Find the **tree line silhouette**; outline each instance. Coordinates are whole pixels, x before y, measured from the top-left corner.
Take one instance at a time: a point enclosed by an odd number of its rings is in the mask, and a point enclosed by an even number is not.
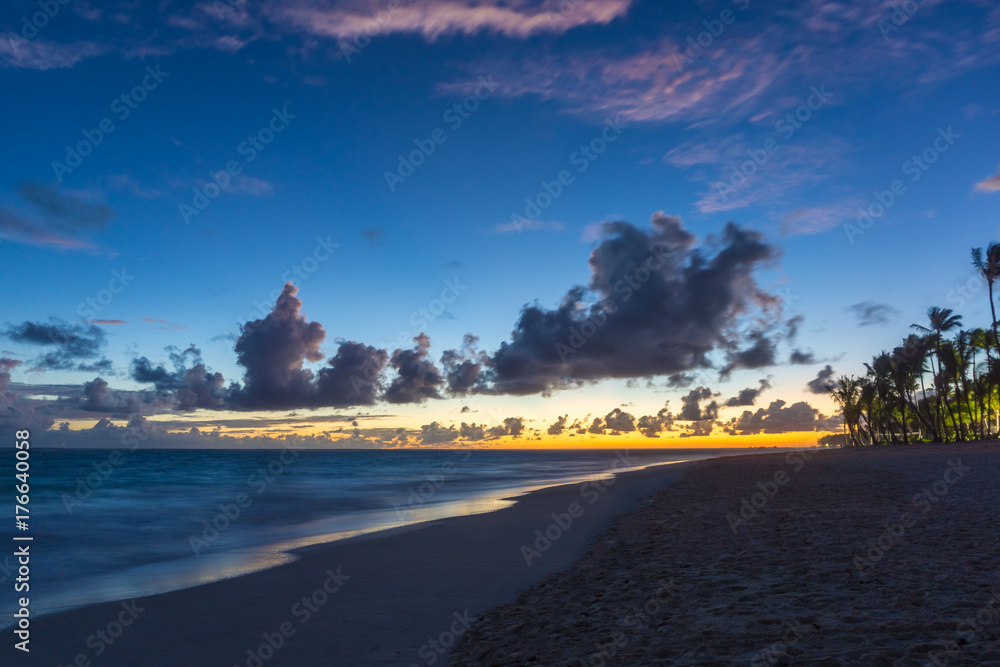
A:
[[[908,444],[921,441],[958,442],[997,438],[1000,431],[1000,342],[994,297],[994,282],[1000,275],[1000,243],[992,242],[986,249],[972,248],[972,264],[986,282],[991,306],[992,327],[964,329],[961,316],[948,309],[930,307],[926,323],[910,325],[914,331],[890,352],[884,350],[865,365],[866,373],[862,377],[842,376],[828,389],[843,413],[846,444],[853,446],[880,444]]]

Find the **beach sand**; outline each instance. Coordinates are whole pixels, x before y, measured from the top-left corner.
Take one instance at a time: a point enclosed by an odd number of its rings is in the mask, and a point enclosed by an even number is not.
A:
[[[918,665],[935,664],[1000,666],[1000,445],[995,445],[929,446],[753,455],[663,466],[621,474],[611,486],[563,485],[528,494],[511,507],[487,514],[447,519],[308,548],[298,561],[270,570],[126,603],[100,604],[33,619],[30,657],[13,650],[9,640],[0,649],[0,665],[228,666],[509,665]]]
[[[14,650],[12,635],[0,647],[0,665],[109,665],[117,667],[343,666],[350,667],[444,664],[449,646],[477,615],[495,605],[512,600],[519,591],[568,566],[581,557],[597,535],[609,528],[614,518],[681,477],[694,463],[681,463],[619,474],[612,484],[570,484],[532,492],[508,508],[484,514],[435,521],[303,549],[299,560],[276,568],[184,590],[141,598],[133,602],[100,604],[35,618],[31,626],[30,655]],[[575,502],[583,510],[547,549],[527,565],[520,546],[536,542],[535,530],[551,530],[552,514],[566,514]],[[615,452],[608,451],[608,470],[623,467]],[[45,572],[33,571],[32,577],[43,577]]]
[[[572,567],[521,593],[516,600],[488,611],[461,638],[449,658],[450,665],[788,665],[1000,665],[1000,444],[991,443],[818,451],[809,460],[782,454],[719,459],[704,462],[640,509],[622,518]]]

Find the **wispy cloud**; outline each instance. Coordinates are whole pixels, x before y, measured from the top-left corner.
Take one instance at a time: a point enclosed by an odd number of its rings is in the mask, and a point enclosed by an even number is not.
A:
[[[925,83],[948,78],[1000,59],[988,36],[1000,21],[1000,13],[985,11],[980,0],[965,0],[963,12],[948,13],[942,0],[929,0],[921,5],[921,19],[940,19],[917,30],[908,26],[884,40],[875,24],[892,16],[895,2],[852,3],[812,0],[789,7],[783,6],[737,15],[735,21],[702,50],[690,50],[688,39],[705,29],[701,20],[713,17],[694,14],[672,22],[670,33],[645,44],[612,44],[569,51],[552,49],[530,58],[519,57],[474,64],[471,69],[486,68],[506,83],[497,94],[510,97],[533,96],[559,103],[566,112],[590,116],[616,114],[631,122],[675,121],[699,128],[755,118],[782,108],[782,101],[797,90],[835,80],[843,87],[866,87],[877,84],[913,89],[915,80]]]
[[[520,233],[524,231],[536,231],[540,230],[561,231],[565,229],[565,225],[561,222],[523,219],[516,222],[498,223],[494,228],[494,232],[503,234],[512,233]]]
[[[167,320],[162,319],[143,317],[140,321],[154,325],[158,329],[168,331],[173,331],[188,330],[189,327],[173,323]]]
[[[11,36],[15,33],[0,34],[0,67],[42,70],[69,68],[84,60],[105,54],[110,50],[110,46],[89,42],[58,43],[39,39],[28,40]]]
[[[977,190],[988,192],[995,192],[1000,191],[1000,170],[998,173],[979,182],[975,186]]]
[[[432,41],[444,35],[457,34],[495,33],[511,38],[524,38],[543,33],[560,33],[582,25],[606,24],[627,12],[634,0],[577,0],[571,3],[560,0],[445,0],[405,3],[390,9],[383,0],[353,0],[333,6],[314,2],[271,3],[266,7],[270,18],[297,31],[339,39],[394,33],[418,34]]]
[[[65,189],[58,186],[26,181],[18,187],[16,193],[19,200],[15,207],[0,207],[0,234],[12,241],[32,245],[68,249],[98,251],[98,247],[86,238],[105,228],[114,215],[113,209],[102,201],[96,193],[86,191]]]
[[[223,188],[227,192],[244,194],[248,194],[254,196],[262,196],[274,194],[274,187],[269,181],[241,174],[233,178],[233,180]]]

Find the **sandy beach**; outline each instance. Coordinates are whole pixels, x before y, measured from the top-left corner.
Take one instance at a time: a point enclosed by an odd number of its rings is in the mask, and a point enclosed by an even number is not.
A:
[[[414,665],[443,664],[452,642],[466,630],[473,618],[493,606],[511,600],[517,592],[569,566],[582,556],[595,537],[609,527],[615,517],[677,480],[695,464],[679,463],[619,474],[610,482],[584,482],[548,488],[527,494],[510,507],[490,513],[435,521],[307,548],[295,562],[272,569],[188,589],[128,601],[94,605],[37,618],[32,625],[30,657],[13,649],[9,641],[0,650],[0,664],[195,667],[319,666]],[[607,451],[608,470],[626,467],[615,451]],[[540,543],[536,530],[550,535],[548,545]],[[526,559],[521,547],[538,551]]]
[[[741,457],[703,461],[682,480],[615,524],[573,568],[523,592],[517,600],[489,611],[464,634],[450,657],[450,665],[789,665],[1000,665],[1000,592],[997,559],[1000,548],[1000,445],[994,443],[820,451],[807,460],[796,454]]]
[[[307,548],[295,562],[258,573],[137,600],[95,605],[34,619],[30,663],[4,645],[2,664],[187,666],[434,665],[772,665],[1000,665],[1000,580],[997,576],[1000,444],[782,452],[673,464],[620,474],[613,483],[567,484],[530,493],[511,507],[486,514],[447,519]]]

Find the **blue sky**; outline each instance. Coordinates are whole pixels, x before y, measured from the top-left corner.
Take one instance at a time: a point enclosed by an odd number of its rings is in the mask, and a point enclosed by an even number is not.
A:
[[[2,343],[13,386],[57,384],[67,406],[82,395],[70,389],[101,376],[118,392],[150,391],[129,372],[135,357],[165,363],[164,347],[196,345],[208,370],[240,383],[245,371],[233,349],[242,323],[264,318],[288,278],[294,281],[306,318],[323,326],[322,359],[299,361],[317,371],[345,339],[391,352],[421,332],[429,335],[431,361],[472,333],[489,356],[510,337],[525,303],[554,310],[571,287],[591,280],[588,256],[614,233],[600,223],[623,220],[644,231],[657,211],[680,218],[708,255],[719,248],[727,221],[757,232],[776,253],[753,269],[757,287],[776,298],[768,311],[734,314],[732,342],[800,315],[804,321],[795,340],[776,336],[774,359],[720,379],[727,353],[718,348],[691,387],[708,386],[721,400],[770,376],[772,386],[755,405],[723,410],[722,420],[780,399],[790,404],[805,400],[829,416],[833,404],[804,388],[827,363],[838,373],[856,373],[871,354],[895,344],[932,304],[956,308],[971,326],[988,324],[988,303],[982,291],[966,303],[953,292],[973,275],[967,253],[997,237],[1000,90],[997,86],[1000,9],[989,1],[925,2],[904,22],[895,2],[690,2],[670,7],[643,0],[303,2],[161,3],[156,10],[120,2],[54,4],[38,33],[43,2],[10,2],[0,14],[0,75],[13,103],[5,104],[0,189],[5,330],[30,322],[99,327],[105,335],[100,373],[46,367],[35,362],[49,347],[7,335]],[[485,390],[388,406],[379,400],[361,411],[412,431],[432,421],[459,424],[467,404],[491,427],[505,416],[521,416],[543,432],[560,414],[601,416],[621,405],[638,415],[655,414],[668,398],[675,412],[689,388],[666,389],[666,373],[585,379],[581,387],[521,395]],[[134,413],[155,420],[224,419],[230,410],[181,411],[149,400]],[[203,211],[185,217],[183,210],[230,161],[241,169]],[[104,417],[123,422],[135,414],[48,406],[45,414],[80,428]],[[573,179],[533,221],[512,226],[511,219],[565,172]],[[898,180],[905,189],[868,230],[852,234],[859,213]],[[410,175],[390,189],[385,176],[421,145],[435,148]],[[88,136],[101,142],[70,171],[53,165]],[[420,316],[449,284],[465,286],[440,317]],[[135,278],[98,309],[82,306],[108,288],[118,271]],[[247,138],[267,129],[277,112],[281,130],[248,161]],[[850,306],[872,304],[886,321],[863,326]],[[718,190],[740,166],[754,173],[723,197]],[[8,410],[43,410],[43,405],[11,394]],[[358,408],[326,405],[305,415],[357,414]],[[788,365],[791,349],[812,351],[814,364]],[[937,160],[914,172],[911,160],[926,152]],[[142,98],[124,115],[122,94]],[[604,152],[585,157],[588,144]]]

